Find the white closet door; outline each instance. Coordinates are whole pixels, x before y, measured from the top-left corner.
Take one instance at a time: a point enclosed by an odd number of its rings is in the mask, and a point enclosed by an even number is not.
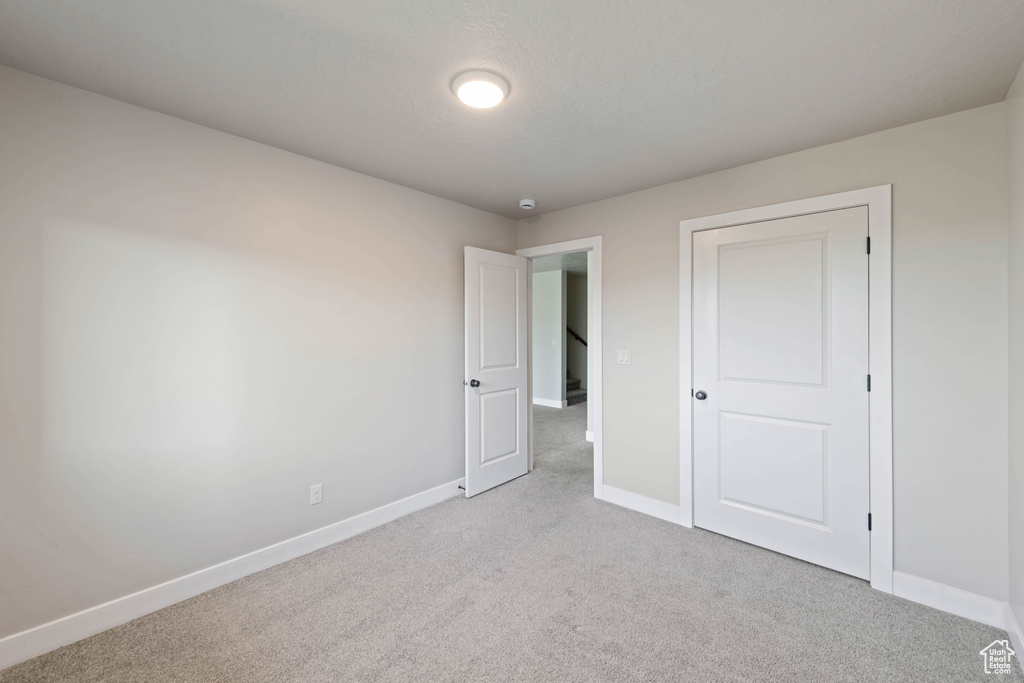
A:
[[[868,305],[867,207],[845,209],[693,233],[693,335],[694,513],[697,526],[862,578],[869,578]]]

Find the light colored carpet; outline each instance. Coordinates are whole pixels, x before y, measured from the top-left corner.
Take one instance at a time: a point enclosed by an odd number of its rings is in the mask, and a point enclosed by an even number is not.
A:
[[[592,449],[583,439],[586,403],[561,410],[536,408],[537,466],[532,474],[469,500],[456,498],[322,550],[246,578],[0,673],[0,682],[78,681],[419,681],[986,681],[979,651],[1005,632],[874,591],[865,582],[701,530],[688,530],[592,498]]]

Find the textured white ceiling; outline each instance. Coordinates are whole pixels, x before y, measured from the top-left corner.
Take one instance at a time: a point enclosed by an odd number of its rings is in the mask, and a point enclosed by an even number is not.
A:
[[[1024,1],[1013,0],[403,0],[0,0],[0,63],[498,213],[520,218],[1001,100],[1024,59]],[[511,82],[510,98],[495,110],[472,110],[460,104],[448,90],[452,76],[468,68],[489,68]],[[518,210],[517,200],[528,195],[539,202],[532,214]]]

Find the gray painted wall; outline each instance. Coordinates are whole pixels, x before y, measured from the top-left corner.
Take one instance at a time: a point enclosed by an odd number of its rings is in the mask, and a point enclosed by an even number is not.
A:
[[[888,183],[894,184],[893,228],[895,569],[1000,600],[1007,598],[1007,491],[1003,483],[1007,470],[1007,192],[1004,107],[1001,103],[520,221],[518,246],[522,248],[603,234],[605,484],[667,502],[678,503],[679,425],[678,245],[679,220]],[[631,349],[632,365],[616,365],[615,349]]]
[[[1010,345],[1009,373],[1010,379],[1009,410],[1009,552],[1010,602],[1018,624],[1024,626],[1024,68],[1023,66],[1007,99],[1006,107],[1009,163],[1009,293]]]
[[[566,295],[566,272],[561,270],[539,273],[533,273],[532,291],[533,385],[533,397],[550,401],[565,401]]]
[[[0,637],[88,608],[463,477],[463,245],[513,252],[516,224],[494,215],[35,77],[0,66],[0,569]],[[309,486],[324,483],[324,503],[309,507]]]

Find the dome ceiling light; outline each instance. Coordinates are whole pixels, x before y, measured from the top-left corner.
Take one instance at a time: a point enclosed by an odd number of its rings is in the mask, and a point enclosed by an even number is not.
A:
[[[479,70],[473,70],[461,73],[452,81],[452,91],[462,102],[471,107],[478,108],[488,108],[496,106],[509,94],[509,84],[505,79],[491,72]]]

